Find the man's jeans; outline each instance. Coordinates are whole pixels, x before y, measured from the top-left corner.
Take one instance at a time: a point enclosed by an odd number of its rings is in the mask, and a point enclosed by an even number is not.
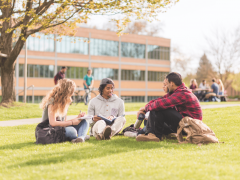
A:
[[[179,125],[180,120],[183,118],[181,114],[173,108],[169,108],[169,109],[157,111],[151,111],[149,117],[147,121],[146,132],[146,133],[150,133],[154,134],[159,138],[161,139],[162,135],[167,135],[171,133],[175,133],[177,132],[177,128]]]
[[[87,134],[89,126],[89,123],[85,120],[83,120],[77,125],[65,127],[66,134],[65,135],[67,138],[71,140],[74,139],[78,138],[78,137],[84,140]]]

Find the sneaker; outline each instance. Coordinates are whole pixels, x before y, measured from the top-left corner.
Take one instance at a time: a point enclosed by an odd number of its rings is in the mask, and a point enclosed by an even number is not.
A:
[[[102,134],[97,134],[96,137],[97,140],[104,140],[103,134],[101,133]]]
[[[103,136],[105,140],[109,140],[112,138],[110,138],[112,131],[111,127],[110,126],[106,126],[104,130],[103,131]]]
[[[82,143],[86,141],[81,138],[77,138],[75,139],[74,139],[70,142],[75,143]]]
[[[85,139],[85,141],[90,139],[90,135],[86,135],[84,141]]]
[[[156,134],[149,133],[148,135],[144,135],[142,134],[136,137],[136,140],[139,141],[151,141],[158,142],[161,140],[159,138],[154,135]]]
[[[124,133],[124,136],[129,137],[136,138],[137,137],[137,133],[136,132],[132,132],[128,131]]]

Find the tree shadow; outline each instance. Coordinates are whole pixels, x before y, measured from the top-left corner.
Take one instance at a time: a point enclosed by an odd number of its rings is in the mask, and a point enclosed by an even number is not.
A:
[[[1,146],[0,145],[0,150],[4,150],[9,149],[13,150],[20,149],[25,147],[29,147],[37,145],[34,143],[36,142],[25,142],[21,143],[9,144]]]
[[[50,153],[43,153],[31,156],[31,160],[27,160],[27,161],[15,164],[8,166],[8,168],[14,168],[19,166],[23,167],[32,166],[44,165],[60,163],[69,162],[77,160],[85,160],[99,158],[112,155],[117,154],[135,151],[141,150],[163,148],[169,149],[174,147],[175,149],[179,149],[179,148],[183,149],[185,147],[172,144],[177,141],[165,141],[157,143],[155,142],[138,142],[133,138],[121,138],[115,139],[108,141],[99,141],[92,139],[86,142],[94,145],[91,147],[85,147],[81,148],[81,144],[72,144],[68,146],[72,146],[76,145],[80,147],[79,149],[75,149],[73,150]],[[189,145],[185,145],[186,148]]]

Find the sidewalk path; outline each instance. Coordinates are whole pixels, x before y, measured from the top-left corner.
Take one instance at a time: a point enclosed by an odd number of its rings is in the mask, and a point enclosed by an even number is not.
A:
[[[33,124],[41,122],[41,118],[35,118],[33,119],[26,119],[14,120],[4,121],[0,121],[0,126],[16,126],[20,125]],[[240,104],[218,104],[214,105],[204,105],[200,106],[203,108],[201,109],[205,109],[220,108],[227,107],[240,106]],[[138,112],[136,111],[132,111],[130,112],[126,112],[125,115],[134,115]],[[67,119],[72,119],[76,117],[77,116],[69,115],[71,116],[67,116]]]

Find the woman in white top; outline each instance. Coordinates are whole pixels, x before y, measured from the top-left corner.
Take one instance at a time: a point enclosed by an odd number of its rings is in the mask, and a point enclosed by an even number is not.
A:
[[[224,95],[224,90],[225,92],[223,84],[220,78],[219,80],[218,78],[217,83],[219,86],[219,93],[217,94],[222,95]]]
[[[72,101],[71,97],[75,91],[76,85],[72,80],[68,79],[63,79],[59,80],[57,85],[52,89],[42,101],[41,105],[40,106],[43,110],[42,122],[43,121],[49,118],[49,124],[54,127],[54,126],[58,126],[65,127],[66,134],[65,132],[66,137],[74,143],[84,142],[89,127],[89,123],[85,120],[79,120],[78,118],[82,117],[86,114],[85,113],[81,113],[75,118],[71,120],[66,120],[67,111],[69,106]]]

